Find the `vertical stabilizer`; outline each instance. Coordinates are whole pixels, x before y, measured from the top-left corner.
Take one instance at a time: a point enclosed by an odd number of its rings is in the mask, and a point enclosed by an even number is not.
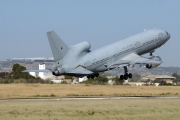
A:
[[[68,47],[61,39],[54,31],[51,31],[47,32],[47,34],[49,42],[53,56],[55,61],[57,61],[63,58],[66,53],[67,53],[68,49]]]

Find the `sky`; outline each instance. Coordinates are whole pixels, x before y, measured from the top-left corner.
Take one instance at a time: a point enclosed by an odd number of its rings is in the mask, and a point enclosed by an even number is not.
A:
[[[98,48],[112,43],[143,31],[145,29],[161,28],[167,30],[171,36],[170,40],[160,48],[155,51],[153,55],[157,55],[162,58],[163,62],[160,66],[170,67],[168,66],[180,67],[180,0],[0,0],[0,48],[0,60],[5,60],[11,58],[44,57],[52,57],[52,55],[47,37],[46,32],[53,30],[57,33],[66,44],[71,45],[86,41],[91,42],[91,50],[94,50]]]

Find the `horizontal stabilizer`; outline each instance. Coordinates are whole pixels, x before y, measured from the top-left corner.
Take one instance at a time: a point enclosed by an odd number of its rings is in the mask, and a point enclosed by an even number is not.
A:
[[[25,70],[21,72],[53,72],[49,69],[46,69],[42,70]]]
[[[93,72],[88,70],[81,66],[78,67],[73,70],[67,73],[73,74],[75,74],[88,75],[93,73]]]

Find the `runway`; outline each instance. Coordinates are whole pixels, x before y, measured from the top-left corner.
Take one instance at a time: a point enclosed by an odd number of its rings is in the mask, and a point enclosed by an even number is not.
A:
[[[180,99],[180,96],[135,96],[119,97],[111,97],[107,96],[109,97],[67,97],[51,98],[1,98],[0,101],[61,101],[76,100],[110,100],[125,99]]]

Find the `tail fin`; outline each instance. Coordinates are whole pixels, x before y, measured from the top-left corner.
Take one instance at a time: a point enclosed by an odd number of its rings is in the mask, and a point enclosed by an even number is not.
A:
[[[68,49],[68,47],[61,39],[54,31],[51,31],[47,32],[47,35],[51,49],[53,56],[55,61],[57,61],[63,58],[66,53],[67,53]]]

